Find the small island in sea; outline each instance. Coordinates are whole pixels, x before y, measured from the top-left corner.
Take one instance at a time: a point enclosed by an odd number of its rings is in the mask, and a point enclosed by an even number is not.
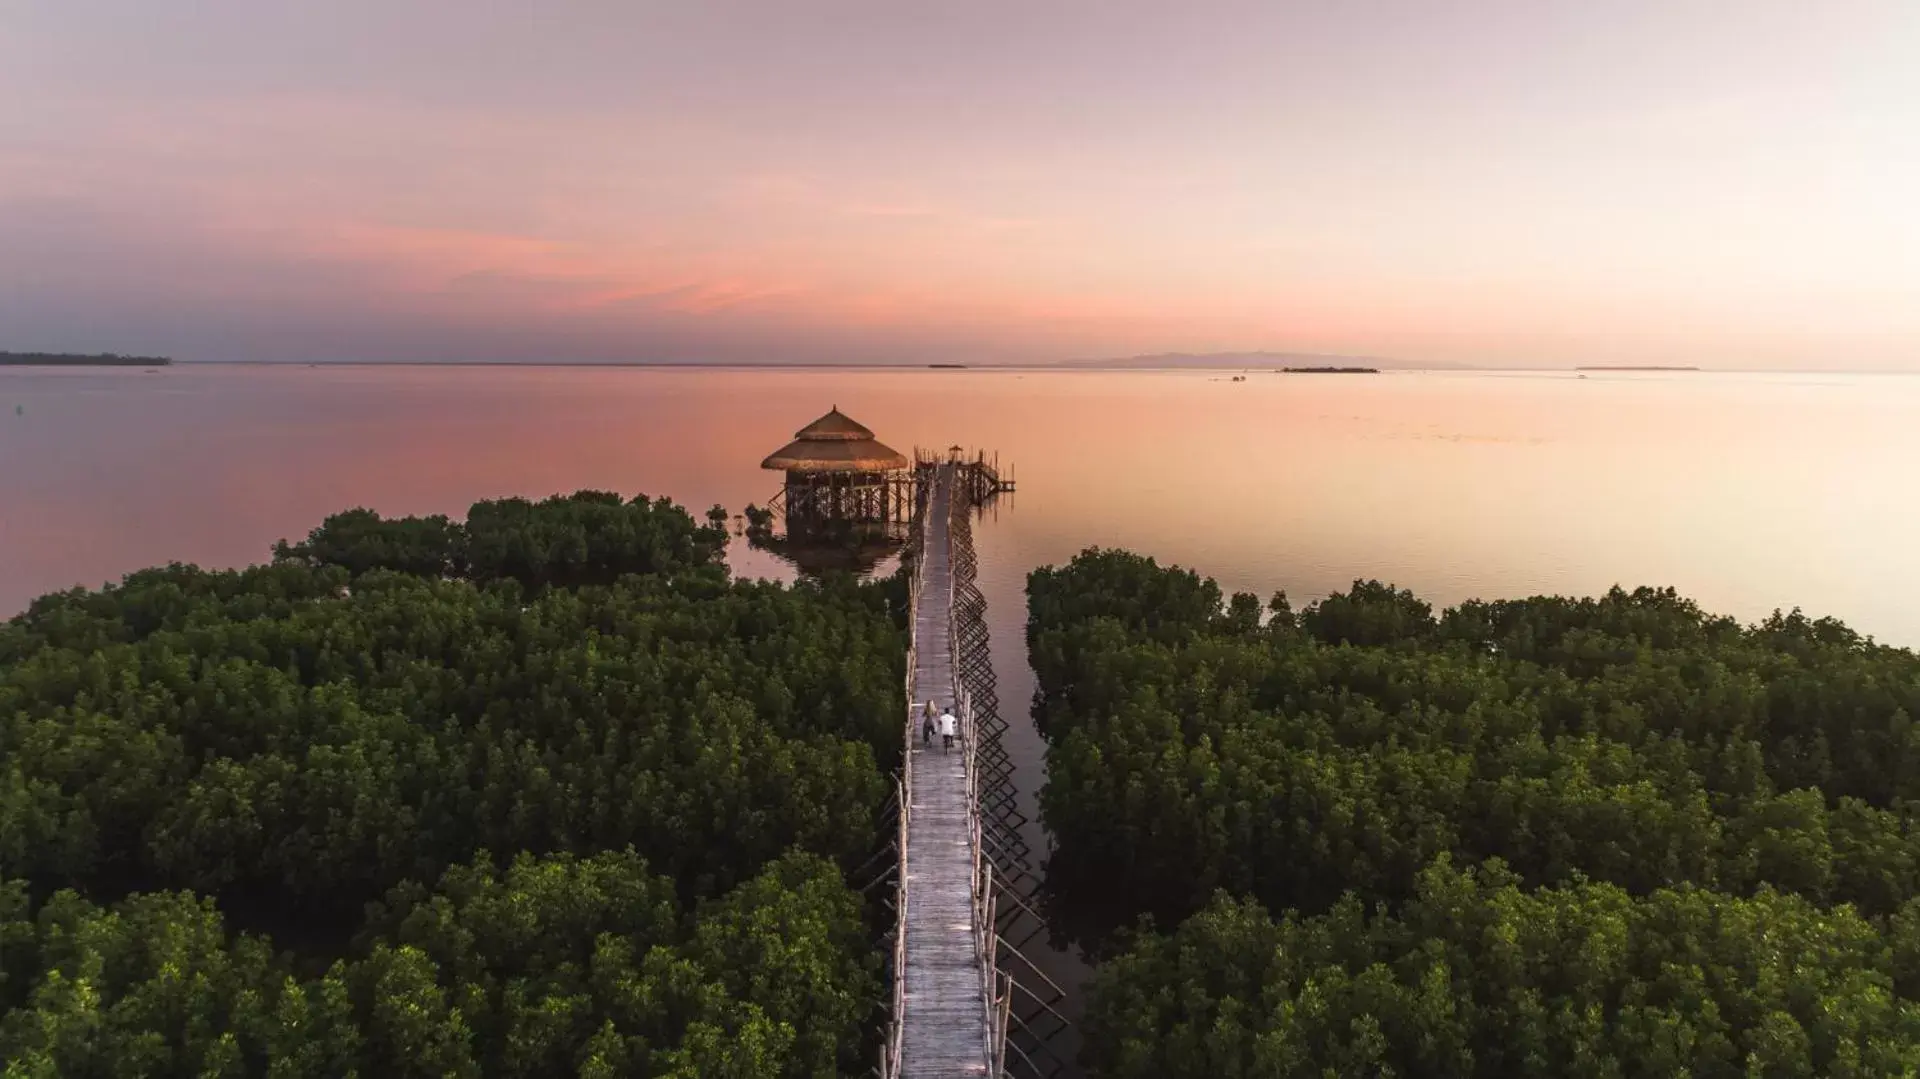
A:
[[[92,355],[63,353],[14,352],[0,351],[0,366],[140,366],[145,367],[166,366],[172,363],[171,358],[159,357],[126,356],[114,353],[104,353]]]
[[[1279,369],[1280,373],[1299,374],[1380,374],[1380,368],[1357,366],[1304,366],[1302,367],[1284,367]]]

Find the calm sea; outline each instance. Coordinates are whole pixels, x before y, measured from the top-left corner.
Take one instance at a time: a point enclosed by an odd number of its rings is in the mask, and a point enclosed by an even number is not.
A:
[[[1287,591],[1298,604],[1365,576],[1386,579],[1440,603],[1551,592],[1589,595],[1617,583],[1672,585],[1710,609],[1750,620],[1782,607],[1838,617],[1887,643],[1920,646],[1920,376],[1589,373],[1392,373],[1375,376],[1180,373],[532,368],[381,366],[180,366],[166,369],[0,370],[0,617],[20,611],[34,595],[172,560],[227,567],[264,559],[275,539],[301,536],[329,512],[362,504],[387,514],[458,513],[475,499],[595,488],[670,496],[696,511],[766,502],[778,482],[758,461],[834,404],[900,450],[961,444],[999,452],[1020,486],[976,528],[1003,702],[1017,714],[1032,692],[1022,635],[1024,574],[1091,545],[1122,546],[1200,569],[1230,590]],[[785,575],[777,560],[742,548],[733,555],[741,572]],[[1039,743],[1016,723],[1028,788],[1038,786]]]
[[[148,375],[137,369],[0,370],[0,617],[20,610],[33,595],[175,559],[225,567],[264,558],[273,540],[301,535],[330,511],[361,504],[388,514],[458,512],[476,498],[597,488],[670,495],[694,509],[764,503],[778,484],[757,462],[825,408],[837,404],[898,449],[959,443],[995,451],[1016,470],[1020,491],[979,529],[986,572],[1008,620],[1016,621],[1024,572],[1093,544],[1125,546],[1215,574],[1226,587],[1311,599],[1362,575],[1394,581],[1438,602],[1547,592],[1590,593],[1617,583],[1674,585],[1712,609],[1750,619],[1798,605],[1897,644],[1920,645],[1920,377],[1872,375],[1413,373],[1374,376],[1080,372],[179,366]],[[765,555],[742,553],[743,571],[781,573]]]

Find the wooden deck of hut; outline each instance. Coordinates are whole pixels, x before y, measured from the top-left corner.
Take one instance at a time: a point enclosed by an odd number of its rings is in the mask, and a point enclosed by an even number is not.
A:
[[[910,459],[878,441],[872,431],[835,408],[796,432],[792,441],[763,460],[761,468],[785,472],[785,483],[771,506],[786,515],[789,524],[854,523],[906,523],[914,506],[914,473]]]
[[[934,473],[945,468],[957,497],[976,506],[1015,489],[1010,471],[1002,473],[998,457],[977,450],[970,459],[958,445],[943,453],[917,449],[911,459],[877,440],[872,430],[840,412],[837,406],[794,433],[794,439],[762,460],[761,468],[785,473],[783,488],[769,501],[769,508],[785,516],[790,532],[806,532],[827,525],[862,524],[903,525],[909,521]]]
[[[972,753],[974,746],[953,664],[949,512],[956,469],[945,465],[931,470],[914,608],[912,701],[932,700],[962,715],[962,744],[949,752],[939,744],[925,745],[909,720],[906,787],[909,801],[904,852],[903,990],[897,999],[899,1033],[897,1075],[909,1079],[987,1075],[998,1072],[989,990],[994,980],[991,945],[992,913],[979,908],[981,859]]]

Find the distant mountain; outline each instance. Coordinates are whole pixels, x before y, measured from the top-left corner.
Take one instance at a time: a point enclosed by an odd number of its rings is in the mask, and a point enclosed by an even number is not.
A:
[[[1200,369],[1211,370],[1274,369],[1288,367],[1362,366],[1386,370],[1463,369],[1463,365],[1437,362],[1418,362],[1363,356],[1261,351],[1257,352],[1185,353],[1168,353],[1115,358],[1065,361],[1055,366],[1079,368],[1144,369]]]

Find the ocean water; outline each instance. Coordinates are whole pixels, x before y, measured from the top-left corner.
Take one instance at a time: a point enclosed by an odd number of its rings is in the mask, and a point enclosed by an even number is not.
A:
[[[1312,598],[1362,575],[1387,579],[1439,602],[1543,592],[1590,593],[1617,583],[1674,585],[1712,609],[1751,620],[1779,607],[1833,615],[1887,642],[1920,646],[1920,375],[1390,373],[1377,376],[1173,373],[355,366],[180,366],[164,369],[0,369],[0,617],[20,610],[34,595],[174,559],[224,567],[264,558],[273,540],[301,535],[330,511],[361,504],[389,513],[458,512],[476,498],[597,488],[670,495],[695,510],[766,502],[779,482],[757,462],[825,408],[836,404],[900,450],[961,444],[999,452],[1020,487],[979,529],[990,583],[1016,607],[1025,571],[1093,544],[1130,547],[1216,575],[1225,587]],[[742,572],[783,573],[776,560],[742,552]]]
[[[274,540],[301,536],[328,513],[362,504],[386,514],[458,513],[476,499],[592,488],[670,496],[694,510],[765,503],[780,481],[757,463],[834,404],[902,451],[955,444],[996,452],[1019,484],[975,526],[1002,699],[1029,804],[1042,779],[1041,744],[1018,715],[1034,688],[1024,657],[1024,575],[1090,545],[1127,547],[1216,576],[1226,590],[1287,591],[1298,606],[1362,576],[1390,581],[1435,602],[1671,584],[1712,610],[1752,621],[1779,607],[1835,616],[1887,643],[1920,647],[1920,375],[1539,372],[1319,375],[1135,372],[184,365],[163,369],[0,369],[0,618],[21,611],[33,596],[173,560],[228,567],[265,559]],[[785,563],[735,542],[736,571],[786,577]],[[1043,960],[1064,981],[1078,974],[1070,956]]]

